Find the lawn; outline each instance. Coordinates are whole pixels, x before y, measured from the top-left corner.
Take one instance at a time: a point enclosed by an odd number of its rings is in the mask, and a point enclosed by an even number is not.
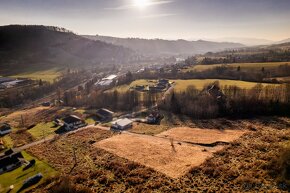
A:
[[[37,140],[39,140],[43,138],[44,136],[47,137],[51,135],[54,135],[56,130],[60,127],[55,127],[53,122],[43,123],[43,122],[36,125],[36,126],[28,130],[29,133]]]
[[[46,81],[47,81],[52,83],[54,80],[60,76],[61,76],[62,69],[58,68],[51,68],[53,69],[45,70],[33,71],[29,72],[21,73],[13,75],[12,77],[19,78],[29,78],[35,80],[43,79],[41,80]]]
[[[231,80],[213,79],[192,79],[190,80],[173,80],[176,84],[174,88],[175,88],[175,91],[179,91],[177,92],[183,91],[189,86],[194,86],[198,89],[200,90],[204,88],[205,85],[212,83],[218,80],[221,86],[230,85],[234,85],[240,87],[240,88],[249,89],[253,88],[253,87],[258,84],[254,82],[241,81],[235,80]],[[272,84],[267,84],[263,83],[264,86],[269,85],[274,85]]]
[[[92,117],[88,117],[90,118],[85,119],[85,122],[89,125],[95,124],[96,120]]]
[[[16,192],[20,189],[23,183],[23,181],[32,176],[38,173],[43,173],[41,174],[45,177],[38,183],[42,183],[46,178],[56,175],[57,172],[46,163],[37,159],[34,157],[23,151],[22,154],[26,160],[30,160],[34,159],[36,160],[36,164],[35,166],[30,168],[25,171],[22,171],[23,166],[14,170],[10,172],[5,173],[1,175],[0,176],[0,192],[8,192],[9,188],[10,185],[14,185],[14,190],[10,193]]]
[[[241,67],[241,71],[248,70],[261,70],[262,67],[266,68],[264,69],[274,68],[278,67],[278,66],[286,64],[290,65],[290,62],[270,62],[266,63],[237,63],[227,64],[224,66],[236,68],[239,66]],[[182,71],[186,72],[195,70],[198,71],[203,71],[212,69],[216,67],[223,66],[225,65],[223,64],[215,64],[211,65],[196,65]]]
[[[6,136],[2,137],[2,139],[6,148],[12,148],[13,146],[13,142],[12,138],[8,135],[4,135]]]

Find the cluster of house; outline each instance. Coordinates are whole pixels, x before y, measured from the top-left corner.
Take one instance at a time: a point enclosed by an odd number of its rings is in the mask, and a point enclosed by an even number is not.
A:
[[[133,126],[132,125],[133,121],[130,120],[126,118],[127,119],[119,119],[115,121],[113,121],[114,112],[104,108],[103,108],[96,110],[96,116],[100,123],[101,122],[111,122],[112,124],[112,128],[115,129],[119,129],[121,130],[128,129]],[[82,127],[86,126],[87,124],[84,120],[79,117],[75,115],[69,115],[62,119],[57,119],[54,121],[56,125],[63,126],[63,127],[66,131],[70,131],[75,130]]]
[[[165,91],[170,87],[172,83],[169,80],[165,79],[159,79],[157,83],[154,85],[137,85],[131,89],[135,89],[136,91],[145,92],[149,91],[154,92],[161,92]]]
[[[130,129],[133,125],[133,121],[127,118],[120,119],[113,121],[114,112],[111,111],[107,109],[103,108],[96,110],[96,114],[100,121],[103,122],[111,122],[111,129],[118,130],[123,130]]]
[[[100,88],[105,88],[111,86],[117,78],[117,75],[110,75],[106,77],[95,83],[95,87]]]
[[[8,150],[4,152],[5,153],[0,154],[0,174],[11,171],[21,166],[24,161],[25,161],[23,155],[22,156],[21,152],[16,152],[11,149]]]
[[[16,86],[20,86],[28,83],[32,80],[26,79],[18,79],[7,77],[0,77],[0,91],[2,88],[2,90],[7,88],[11,88]]]

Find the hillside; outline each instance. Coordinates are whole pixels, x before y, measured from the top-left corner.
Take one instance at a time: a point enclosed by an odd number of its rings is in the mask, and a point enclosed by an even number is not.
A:
[[[150,55],[185,55],[187,56],[195,54],[200,54],[208,52],[213,52],[231,48],[236,48],[245,47],[241,44],[237,43],[219,42],[221,43],[201,40],[196,41],[176,40],[149,39],[131,38],[120,38],[95,35],[97,36],[83,36],[89,39],[98,40],[129,48],[143,54]]]
[[[289,43],[290,42],[290,38],[282,40],[278,42],[276,43],[278,44]]]
[[[135,53],[129,49],[99,41],[93,41],[68,31],[62,28],[42,26],[31,26],[12,25],[8,26],[0,26],[0,74],[12,74],[16,71],[28,69],[39,69],[55,67],[80,66],[90,66],[104,64],[112,64],[125,63],[129,61]]]
[[[223,51],[214,53],[210,52],[203,55],[195,56],[188,60],[187,59],[187,63],[192,64],[196,64],[196,63],[208,65],[206,64],[216,64],[239,63],[253,63],[276,62],[290,62],[290,43],[284,43],[282,44],[264,45],[262,46],[248,47]]]

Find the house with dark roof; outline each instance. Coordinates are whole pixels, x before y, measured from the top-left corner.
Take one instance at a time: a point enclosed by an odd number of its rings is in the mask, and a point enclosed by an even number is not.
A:
[[[114,112],[111,111],[107,109],[103,108],[99,109],[96,111],[96,113],[97,117],[101,120],[100,121],[104,122],[108,122],[113,120],[113,118]]]
[[[65,130],[69,131],[77,129],[83,127],[87,125],[84,120],[83,120],[77,116],[75,115],[70,115],[68,116],[63,119],[62,118],[64,129],[65,127]]]
[[[10,125],[6,123],[2,123],[1,125],[0,123],[0,135],[2,136],[7,134],[11,132],[12,130]]]
[[[0,174],[10,171],[11,171],[21,166],[22,164],[22,159],[24,159],[22,154],[20,153],[22,152],[14,152],[11,154],[9,154],[1,157],[0,160]]]

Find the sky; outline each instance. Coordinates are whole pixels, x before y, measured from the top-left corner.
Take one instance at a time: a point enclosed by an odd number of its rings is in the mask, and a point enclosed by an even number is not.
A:
[[[72,31],[78,34],[87,35],[103,35],[119,37],[132,37],[151,38],[174,39],[214,39],[230,37],[262,38],[276,41],[288,38],[290,38],[290,0],[0,0],[0,25],[19,24],[27,24],[46,25],[63,27]]]

